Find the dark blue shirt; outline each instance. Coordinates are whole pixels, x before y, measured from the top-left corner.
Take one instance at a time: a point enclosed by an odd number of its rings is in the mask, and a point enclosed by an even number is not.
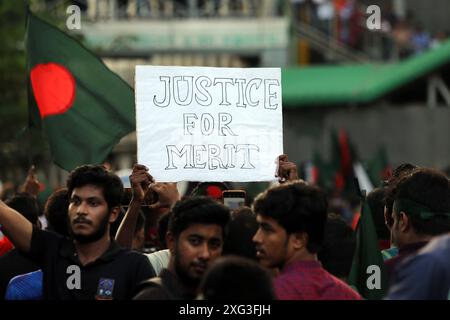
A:
[[[393,281],[388,294],[387,299],[398,300],[446,300],[450,298],[450,234],[436,238],[431,241],[415,255],[407,258],[397,267],[393,275]]]

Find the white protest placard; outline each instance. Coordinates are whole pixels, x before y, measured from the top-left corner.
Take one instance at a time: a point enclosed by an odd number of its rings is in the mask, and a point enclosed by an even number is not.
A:
[[[280,68],[229,68],[137,66],[135,82],[137,149],[138,163],[146,165],[155,179],[162,182],[191,181],[270,181],[275,179],[277,157],[283,153],[281,75]]]

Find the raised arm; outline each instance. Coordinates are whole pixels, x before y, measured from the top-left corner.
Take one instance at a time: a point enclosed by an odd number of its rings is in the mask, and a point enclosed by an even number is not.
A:
[[[145,195],[150,189],[157,194],[158,198],[157,202],[149,206],[151,217],[146,217],[148,218],[157,219],[157,217],[169,211],[171,208],[180,198],[176,183],[153,183],[149,185],[146,185],[147,179],[143,178],[142,174],[136,170],[136,174],[132,174],[130,178],[132,186],[133,194],[128,210],[117,232],[116,237],[117,242],[122,246],[129,248],[132,246],[132,241],[137,220],[139,209],[145,197]],[[145,181],[145,187],[139,185],[139,181]]]
[[[288,156],[285,154],[278,156],[278,171],[276,176],[278,177],[280,183],[282,183],[290,181],[294,181],[299,179],[298,176],[297,167],[295,163],[289,161]]]
[[[132,173],[129,177],[132,189],[132,197],[127,211],[117,231],[115,238],[119,245],[127,248],[131,248],[135,228],[138,218],[139,210],[142,203],[149,188],[150,184],[154,182],[153,177],[148,172],[148,168],[142,165],[135,164]]]
[[[35,165],[32,165],[28,172],[26,179],[24,183],[20,188],[20,192],[24,192],[29,194],[35,198],[37,198],[39,191],[40,185],[36,175],[35,169]]]
[[[8,206],[2,201],[0,199],[0,224],[2,227],[2,232],[6,234],[6,235],[19,250],[26,252],[30,251],[32,232],[33,228],[31,223],[22,215],[13,209]]]
[[[166,209],[168,212],[172,207],[180,198],[176,183],[155,183],[149,187],[158,195],[158,201],[154,204],[150,205],[151,209],[159,209],[160,213],[164,213],[163,209]]]

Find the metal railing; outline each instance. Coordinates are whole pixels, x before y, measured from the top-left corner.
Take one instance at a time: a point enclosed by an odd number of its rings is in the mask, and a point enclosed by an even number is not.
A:
[[[295,30],[298,36],[308,42],[310,46],[319,51],[329,60],[350,61],[364,63],[371,61],[370,57],[364,53],[360,52],[348,47],[345,45],[306,23],[300,22],[296,22],[295,26]]]
[[[251,18],[281,16],[283,0],[172,0],[75,0],[71,1],[65,0],[55,0],[53,1],[34,1],[34,7],[41,11],[45,11],[60,15],[65,14],[65,8],[70,5],[79,5],[85,18],[93,21],[100,20],[143,19],[206,18],[223,18],[238,17],[243,18],[247,17]]]

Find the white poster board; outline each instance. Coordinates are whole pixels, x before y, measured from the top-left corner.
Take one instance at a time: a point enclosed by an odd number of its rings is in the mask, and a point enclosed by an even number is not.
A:
[[[148,166],[151,175],[159,182],[194,181],[233,181],[237,182],[274,180],[277,165],[276,158],[283,153],[282,119],[281,72],[279,68],[229,68],[137,66],[135,82],[137,146],[138,163]]]

